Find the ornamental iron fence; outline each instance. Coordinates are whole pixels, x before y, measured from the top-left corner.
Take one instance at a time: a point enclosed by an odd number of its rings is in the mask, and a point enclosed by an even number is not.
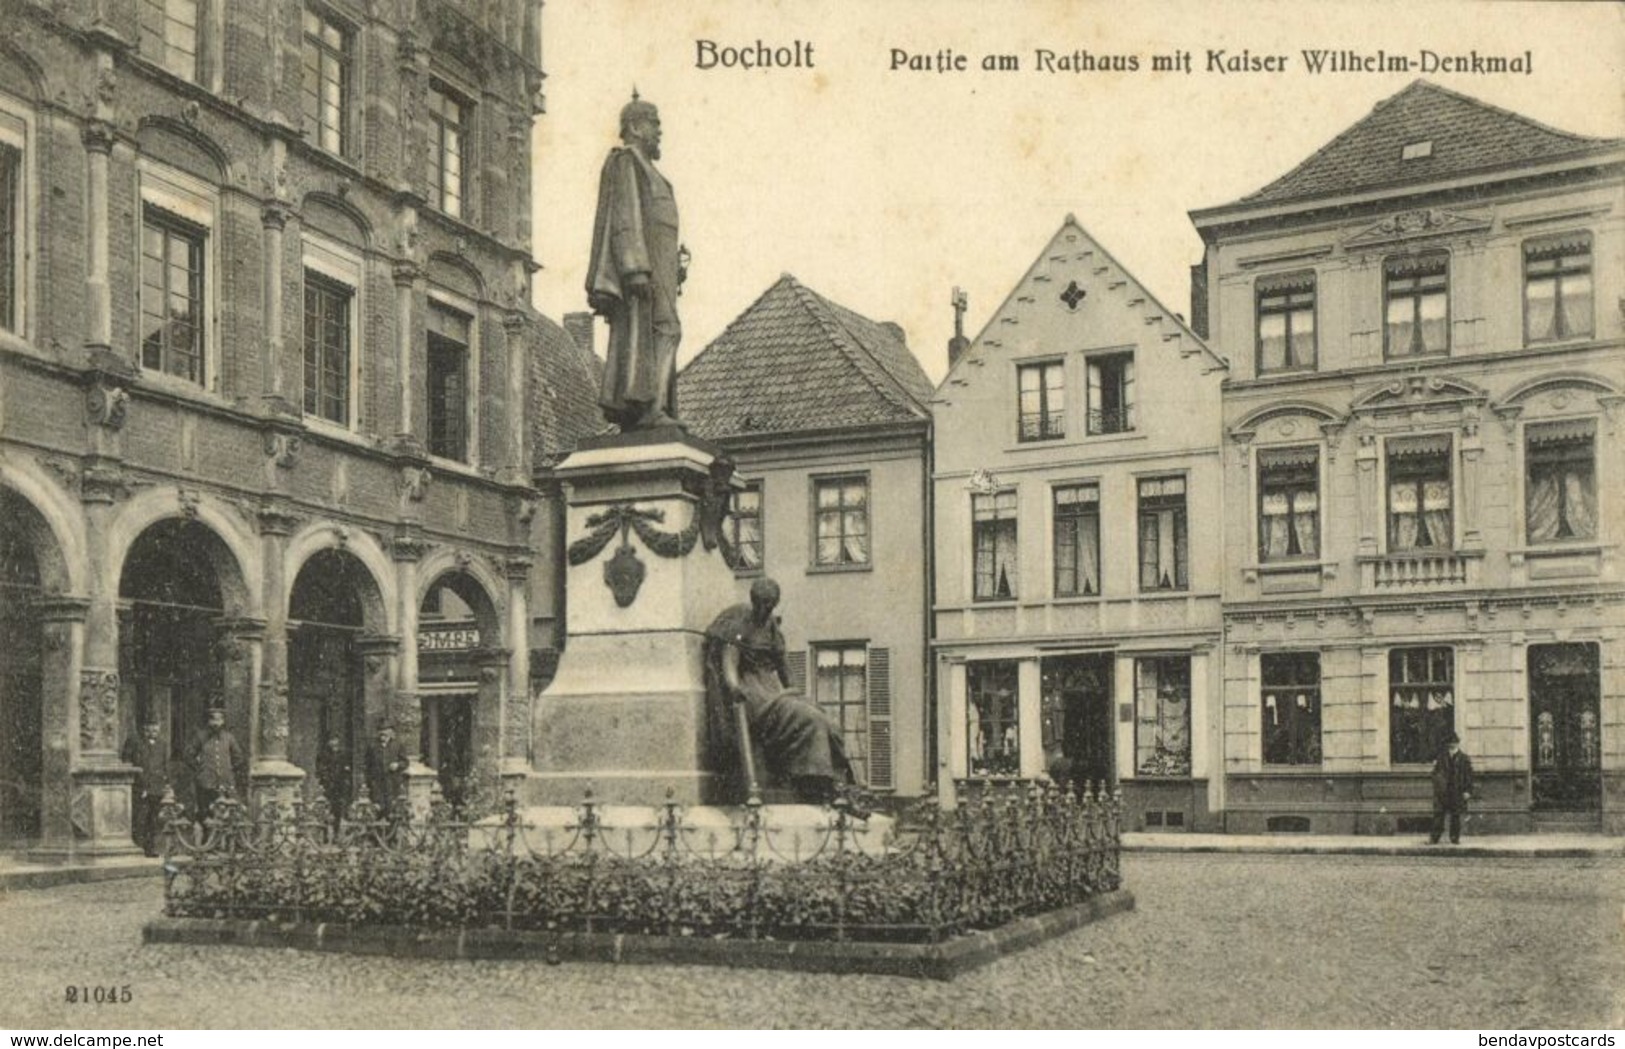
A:
[[[518,807],[511,791],[496,814],[475,820],[436,799],[421,818],[404,810],[387,816],[363,796],[339,819],[321,796],[283,806],[267,800],[252,816],[239,800],[223,796],[203,821],[193,823],[170,798],[162,810],[166,914],[172,917],[229,918],[273,921],[762,939],[841,940],[930,943],[1078,903],[1119,887],[1121,795],[1085,785],[1082,792],[1037,785],[987,790],[946,811],[926,802],[897,820],[861,818],[843,798],[808,823],[808,808],[748,804],[727,817],[711,807],[690,811],[673,801],[642,811],[610,808],[589,796],[557,825],[540,823]]]

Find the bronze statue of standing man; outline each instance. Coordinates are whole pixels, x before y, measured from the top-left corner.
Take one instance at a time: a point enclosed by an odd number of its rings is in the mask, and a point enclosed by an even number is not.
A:
[[[624,145],[611,150],[602,171],[587,282],[588,302],[594,312],[605,317],[610,331],[599,402],[606,418],[624,431],[676,424],[676,356],[681,334],[676,299],[686,272],[686,252],[679,243],[678,213],[671,185],[653,165],[660,156],[660,121],[656,107],[634,95],[620,113],[620,133]]]

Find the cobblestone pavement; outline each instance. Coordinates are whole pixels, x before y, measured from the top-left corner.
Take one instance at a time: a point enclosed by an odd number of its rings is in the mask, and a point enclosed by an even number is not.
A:
[[[1012,1027],[1320,1027],[1581,1028],[1625,1025],[1625,866],[1616,859],[1541,860],[1450,857],[1135,855],[1125,857],[1125,877],[1139,908],[945,983],[902,979],[658,966],[424,961],[245,948],[141,945],[138,930],[162,902],[156,878],[0,895],[0,1026],[38,1029],[242,1027]],[[72,984],[131,985],[128,1005],[66,1005],[63,988]]]

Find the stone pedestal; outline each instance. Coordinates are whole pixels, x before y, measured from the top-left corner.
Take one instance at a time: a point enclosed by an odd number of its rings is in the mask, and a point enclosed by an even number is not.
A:
[[[555,471],[568,493],[567,641],[556,676],[534,706],[535,766],[520,795],[527,804],[575,804],[590,786],[601,800],[617,804],[659,804],[670,787],[685,805],[712,801],[719,786],[706,766],[706,703],[703,658],[705,628],[723,609],[747,598],[719,549],[707,549],[702,523],[732,471],[717,451],[673,428],[587,441]]]
[[[137,768],[120,764],[78,768],[72,773],[73,789],[70,811],[73,838],[71,842],[42,846],[28,853],[31,859],[49,862],[59,862],[137,856],[142,852],[132,841],[132,785],[138,773]]]
[[[262,759],[253,762],[250,773],[250,788],[253,811],[257,813],[266,802],[274,802],[286,812],[301,793],[305,776],[304,770],[283,759]]]

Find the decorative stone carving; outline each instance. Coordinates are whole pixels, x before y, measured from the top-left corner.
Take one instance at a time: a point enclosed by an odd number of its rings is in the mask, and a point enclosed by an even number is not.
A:
[[[1491,225],[1485,218],[1448,211],[1443,209],[1426,209],[1415,209],[1399,212],[1347,239],[1343,245],[1346,251],[1413,238],[1463,234],[1487,231]]]
[[[83,751],[111,753],[117,751],[118,705],[120,686],[120,676],[116,670],[86,670],[81,671],[79,699],[80,743]]]
[[[286,469],[296,465],[302,446],[302,438],[301,434],[272,429],[264,434],[263,445],[265,454],[276,466]]]
[[[287,678],[279,676],[261,681],[259,688],[258,737],[261,753],[269,755],[284,755],[289,732],[289,691]]]
[[[201,498],[201,494],[198,490],[189,488],[178,488],[177,493],[177,499],[182,516],[189,520],[197,520]]]
[[[432,481],[432,472],[427,466],[404,465],[400,469],[398,484],[398,491],[402,497],[412,502],[422,502]]]
[[[86,388],[86,406],[87,418],[90,423],[116,432],[122,428],[126,421],[129,397],[126,389],[99,377],[93,380]]]
[[[390,549],[392,558],[397,561],[421,561],[427,550],[427,543],[419,536],[408,534],[394,536],[390,542]]]

